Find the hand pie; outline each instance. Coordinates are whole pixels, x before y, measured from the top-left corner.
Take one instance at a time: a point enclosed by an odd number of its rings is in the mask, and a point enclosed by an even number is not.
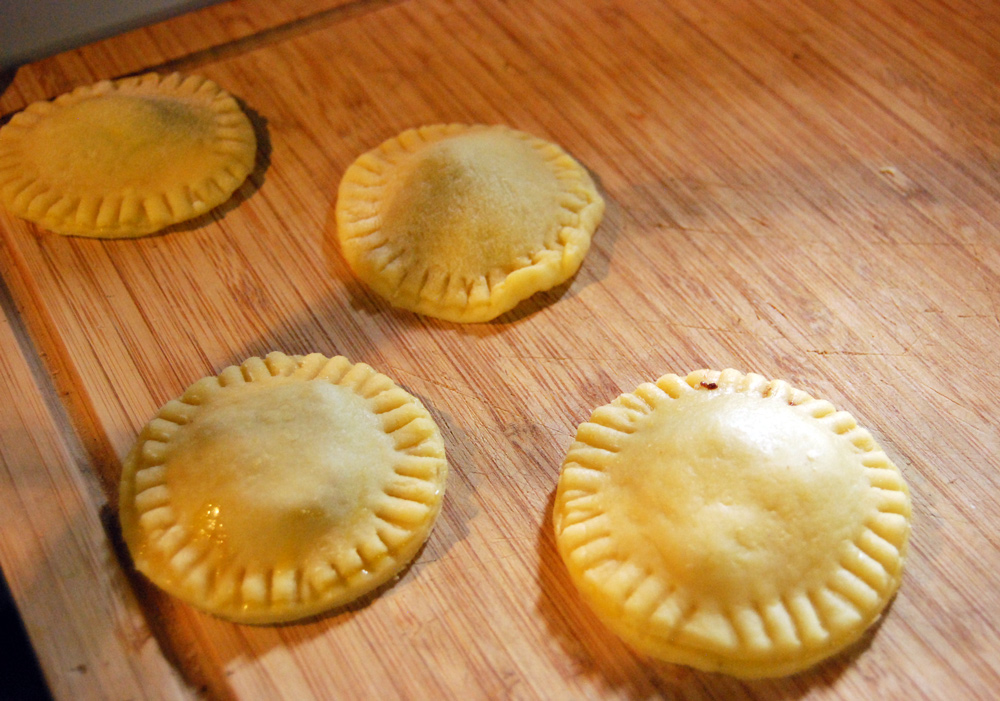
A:
[[[586,170],[556,145],[504,126],[431,125],[406,131],[358,158],[346,171],[339,189],[336,212],[339,241],[345,258],[358,277],[395,306],[450,321],[479,323],[496,317],[538,291],[550,289],[571,277],[579,268],[604,211],[604,203]]]
[[[271,353],[265,359],[255,358],[194,383],[180,398],[167,403],[144,429],[124,462],[120,493],[120,515],[123,534],[137,567],[162,589],[210,613],[241,623],[277,623],[311,616],[357,598],[393,577],[413,558],[429,534],[441,507],[448,470],[440,431],[420,401],[368,366],[317,354],[302,357]]]
[[[900,473],[868,433],[848,414],[782,382],[730,370],[694,372],[685,379],[669,374],[597,409],[580,427],[563,465],[554,508],[557,545],[575,584],[600,618],[634,648],[663,660],[742,677],[780,676],[796,672],[832,655],[859,638],[878,617],[899,586],[907,547],[911,507],[907,487]]]
[[[10,212],[57,233],[102,238],[136,237],[200,215],[227,200],[253,170],[256,152],[256,137],[250,122],[233,97],[205,78],[175,74],[166,77],[150,74],[78,88],[51,101],[32,103],[0,130],[0,201]]]

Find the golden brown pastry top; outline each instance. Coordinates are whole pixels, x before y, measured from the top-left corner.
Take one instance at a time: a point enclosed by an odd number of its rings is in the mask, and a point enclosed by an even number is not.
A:
[[[145,429],[124,463],[120,495],[121,527],[138,569],[163,589],[211,613],[240,622],[267,623],[302,618],[350,601],[389,579],[410,561],[428,535],[440,509],[447,471],[440,432],[420,402],[366,365],[316,354],[303,357],[272,353],[265,359],[254,358],[193,384],[180,399],[167,403]]]
[[[435,125],[407,131],[358,158],[345,174],[338,193],[337,212],[338,235],[345,258],[359,278],[396,306],[452,321],[489,321],[527,297],[565,281],[578,270],[605,207],[587,172],[558,146],[516,130],[498,126]]]
[[[32,103],[0,130],[0,202],[11,212],[58,233],[106,238],[137,237],[202,214],[228,199],[253,169],[256,152],[256,137],[250,121],[233,98],[213,82],[197,76],[147,74],[143,76],[78,88],[49,102]]]
[[[783,382],[731,371],[700,371],[683,378],[669,374],[596,410],[589,421],[581,425],[563,466],[554,513],[558,546],[576,585],[603,620],[636,648],[666,660],[746,677],[782,675],[803,669],[855,641],[878,616],[899,586],[909,530],[910,503],[905,481],[872,438],[850,415]]]

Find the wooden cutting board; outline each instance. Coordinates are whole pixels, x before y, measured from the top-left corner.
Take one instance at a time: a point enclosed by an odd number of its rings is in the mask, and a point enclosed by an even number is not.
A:
[[[241,98],[257,124],[262,146],[258,169],[228,204],[208,216],[140,240],[98,241],[55,236],[2,212],[0,367],[0,561],[56,698],[609,698],[989,698],[1000,695],[1000,505],[998,501],[1000,378],[1000,9],[994,3],[880,0],[672,1],[403,0],[313,3],[236,0],[21,68],[0,96],[0,115],[93,81],[150,69],[204,74]],[[855,414],[897,462],[912,487],[915,516],[911,552],[902,589],[879,626],[849,653],[793,678],[748,683],[655,662],[630,651],[601,625],[577,596],[555,551],[549,513],[560,464],[577,427],[593,408],[661,373],[731,367],[785,379]],[[154,410],[201,376],[271,350],[341,354],[383,370],[424,401],[443,430],[452,472],[441,520],[414,564],[391,586],[317,621],[279,627],[242,627],[209,617],[160,593],[134,573],[120,543],[114,506],[121,458]],[[570,283],[534,297],[493,323],[460,326],[394,310],[355,281],[337,250],[333,212],[338,179],[357,155],[410,126],[444,122],[504,123],[560,143],[595,175],[609,207],[583,267]]]

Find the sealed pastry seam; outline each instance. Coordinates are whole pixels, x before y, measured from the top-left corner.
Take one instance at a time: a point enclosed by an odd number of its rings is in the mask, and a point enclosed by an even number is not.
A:
[[[0,200],[11,212],[58,233],[109,238],[140,236],[203,214],[228,199],[253,170],[256,154],[256,137],[249,120],[232,97],[213,82],[198,76],[150,74],[81,87],[50,102],[35,102],[16,115],[0,131]]]
[[[318,354],[291,357],[272,352],[266,359],[254,358],[193,384],[180,398],[167,403],[143,431],[124,463],[120,497],[122,530],[138,569],[164,590],[214,614],[244,623],[282,622],[312,615],[351,601],[391,578],[413,558],[429,533],[441,506],[447,470],[440,432],[420,402],[368,366]]]
[[[591,237],[603,214],[604,204],[587,172],[557,145],[503,126],[449,124],[427,126],[406,131],[358,158],[345,173],[338,192],[337,223],[343,254],[353,269],[373,289],[399,307],[454,321],[485,321],[505,312],[530,295],[558,284],[575,274],[589,248]],[[482,219],[503,219],[495,200],[523,207],[545,230],[541,239],[531,241],[501,261],[492,260],[485,269],[470,269],[460,251],[491,246],[482,232],[501,239],[523,222],[485,224]],[[529,201],[535,193],[527,182],[517,182],[518,168],[535,178],[551,178],[551,186],[559,190],[550,200]],[[420,240],[427,229],[446,229],[440,236],[453,238],[453,246],[437,256],[422,250],[427,244]],[[482,192],[466,203],[457,196],[464,176],[483,178]],[[490,145],[470,150],[466,158],[440,151],[455,143],[455,152],[477,140]],[[447,216],[422,218],[424,205],[452,210]],[[417,202],[416,213],[400,213],[399,201]],[[506,161],[507,173],[491,174],[492,165]],[[422,189],[436,193],[423,198],[412,193]],[[529,152],[538,163],[521,163]],[[429,159],[438,159],[433,167],[424,167]]]
[[[588,423],[582,424],[564,462],[554,513],[558,546],[576,584],[603,621],[637,648],[668,661],[747,677],[784,675],[803,669],[854,642],[877,619],[899,585],[907,549],[910,509],[908,490],[900,474],[868,432],[848,414],[785,383],[729,370],[722,372],[701,371],[682,378],[669,374],[596,410]],[[852,475],[827,481],[831,486],[845,485],[845,495],[832,492],[796,502],[780,496],[783,486],[765,474],[758,490],[750,476],[733,474],[750,487],[690,487],[684,476],[663,481],[687,495],[658,502],[663,512],[649,511],[628,492],[635,518],[662,519],[638,536],[630,532],[630,519],[616,506],[628,469],[619,465],[622,457],[636,456],[634,435],[646,436],[652,452],[663,448],[649,422],[657,409],[697,394],[744,395],[793,409],[799,417],[834,435]],[[713,470],[723,471],[736,453],[709,433],[695,449],[707,455]],[[670,530],[677,525],[671,510],[702,521],[683,531],[693,544],[671,542]],[[749,570],[778,581],[776,586],[745,581],[737,571],[742,565]],[[784,531],[786,519],[812,539],[799,545]],[[816,516],[803,512],[846,497],[856,503],[832,507]],[[644,490],[656,491],[658,477],[646,474]],[[643,538],[653,531],[667,540],[650,546]],[[737,406],[733,425],[740,426],[742,406]],[[823,456],[808,456],[817,466],[821,471]],[[685,567],[699,575],[689,580]],[[700,560],[706,550],[715,557]]]

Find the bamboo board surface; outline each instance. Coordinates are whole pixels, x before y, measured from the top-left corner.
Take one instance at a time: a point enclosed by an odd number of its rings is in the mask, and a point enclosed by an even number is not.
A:
[[[160,67],[205,75],[243,99],[264,138],[259,168],[226,206],[198,220],[137,241],[98,241],[58,237],[0,212],[4,311],[0,504],[4,512],[0,561],[56,697],[368,698],[992,698],[1000,694],[1000,457],[1000,375],[1000,7],[988,2],[672,0],[668,3],[498,0],[303,3],[238,0],[21,68],[0,98],[0,115],[94,80]],[[903,587],[878,627],[848,653],[796,677],[750,683],[657,663],[632,652],[601,626],[576,595],[555,550],[549,514],[562,456],[591,409],[664,373],[729,366],[787,380],[855,414],[899,465],[914,492],[914,533]],[[113,509],[121,458],[153,412],[199,377],[272,350],[341,354],[374,365],[422,399],[442,428],[452,471],[441,519],[416,561],[394,585],[317,621],[280,627],[246,627],[220,621],[174,601],[134,574],[119,542]],[[354,280],[336,248],[333,210],[339,177],[356,156],[408,127],[441,122],[504,123],[560,143],[595,175],[609,206],[586,261],[572,282],[533,298],[491,324],[460,326],[393,310]],[[78,641],[64,649],[65,620]]]

